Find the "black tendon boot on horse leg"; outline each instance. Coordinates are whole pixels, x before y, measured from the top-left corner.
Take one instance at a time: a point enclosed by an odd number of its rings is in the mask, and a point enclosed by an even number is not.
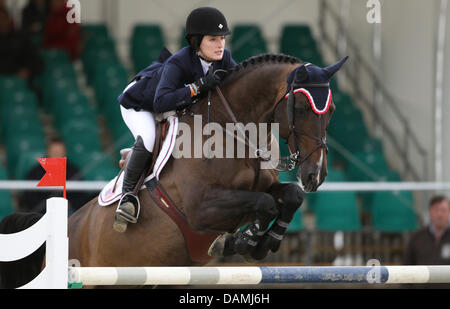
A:
[[[152,153],[146,150],[141,136],[137,136],[136,140],[131,153],[130,158],[125,168],[125,171],[122,190],[122,197],[117,208],[113,228],[118,232],[122,233],[126,231],[128,222],[137,223],[136,206],[139,210],[139,201],[137,196],[133,192],[141,176],[145,171],[146,167],[149,165],[152,158]]]
[[[255,221],[249,223],[245,228],[234,233],[225,233],[218,237],[211,246],[208,253],[211,256],[229,256],[237,253],[244,256],[250,263],[253,259],[250,255],[255,249],[263,235],[269,224],[278,214],[278,210],[274,199],[270,194],[262,192],[257,192],[253,193],[256,217]]]
[[[257,217],[255,221],[251,222],[247,227],[236,233],[233,247],[236,252],[237,253],[244,256],[251,262],[250,254],[256,249],[256,247],[263,236],[270,223],[276,216],[274,213],[270,213],[266,211],[258,211],[256,214]],[[258,200],[258,204],[263,205],[261,209],[270,208],[276,209],[276,203],[274,199],[271,195],[266,193],[266,194],[260,196]]]
[[[294,215],[303,202],[304,197],[304,193],[300,187],[297,184],[291,183],[289,184],[283,184],[281,188],[283,196],[276,201],[280,204],[280,214],[269,230],[267,231],[259,242],[257,247],[251,254],[252,258],[259,260],[264,259],[270,250],[275,253],[279,249],[281,242],[290,222],[291,222]]]

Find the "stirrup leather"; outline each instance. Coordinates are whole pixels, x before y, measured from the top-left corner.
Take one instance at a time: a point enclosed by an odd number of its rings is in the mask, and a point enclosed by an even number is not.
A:
[[[119,202],[115,214],[116,212],[116,216],[118,216],[127,221],[131,223],[137,223],[140,212],[140,207],[141,209],[139,198],[131,192],[126,192],[121,198]],[[133,216],[129,214],[121,209],[120,210],[120,206],[122,203],[123,198],[128,195],[132,196],[131,197],[137,201],[137,212],[136,216]]]

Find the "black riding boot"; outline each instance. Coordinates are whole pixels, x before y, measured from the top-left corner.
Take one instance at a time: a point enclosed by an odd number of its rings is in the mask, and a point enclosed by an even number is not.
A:
[[[122,191],[122,198],[116,212],[113,228],[117,231],[122,233],[126,231],[128,222],[135,223],[137,222],[137,217],[136,213],[139,208],[139,198],[132,193],[135,187],[146,167],[151,163],[152,153],[147,151],[142,140],[141,136],[137,136],[136,141],[131,152],[130,157],[125,169]]]

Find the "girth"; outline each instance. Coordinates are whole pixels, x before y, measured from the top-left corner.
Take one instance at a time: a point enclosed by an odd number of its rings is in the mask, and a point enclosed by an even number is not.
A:
[[[194,262],[205,263],[209,262],[212,258],[212,257],[208,255],[208,250],[213,241],[221,234],[217,233],[203,233],[193,230],[189,224],[184,214],[178,209],[156,177],[144,183],[146,186],[151,197],[157,206],[165,213],[176,223],[183,235],[190,257]]]

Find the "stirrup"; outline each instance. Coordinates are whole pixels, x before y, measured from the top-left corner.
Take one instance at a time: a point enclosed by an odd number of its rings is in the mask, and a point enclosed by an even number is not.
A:
[[[115,214],[116,212],[116,216],[118,216],[130,223],[137,223],[140,212],[140,202],[138,197],[131,192],[127,192],[129,193],[125,193],[121,198],[119,202]],[[122,210],[120,207],[122,203],[123,198],[128,195],[129,195],[134,199],[137,201],[137,212],[136,216],[133,216]],[[131,202],[133,205],[135,204]]]

